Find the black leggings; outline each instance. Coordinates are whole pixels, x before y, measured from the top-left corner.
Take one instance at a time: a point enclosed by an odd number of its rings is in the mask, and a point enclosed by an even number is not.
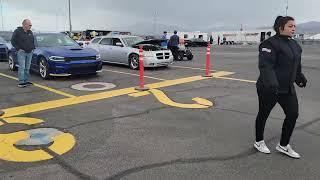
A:
[[[286,116],[283,123],[280,144],[281,146],[285,146],[289,144],[290,138],[294,129],[296,122],[297,117],[298,119],[298,102],[296,94],[277,94],[279,95],[263,93],[258,91],[259,103],[259,111],[256,120],[256,142],[258,142],[264,139],[264,134],[265,124],[268,117],[271,111],[276,104],[277,103],[279,103],[283,110]]]

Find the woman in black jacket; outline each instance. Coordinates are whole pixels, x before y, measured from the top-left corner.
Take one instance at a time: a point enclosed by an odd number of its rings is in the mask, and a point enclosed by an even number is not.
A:
[[[277,33],[276,35],[262,42],[259,48],[259,65],[260,75],[256,84],[259,101],[259,111],[256,120],[256,141],[253,146],[259,151],[267,154],[271,153],[264,141],[263,135],[266,121],[271,111],[276,104],[279,103],[283,110],[286,116],[283,125],[280,143],[276,147],[277,150],[293,158],[300,158],[300,155],[293,150],[289,144],[290,138],[294,129],[298,115],[298,102],[294,85],[295,82],[300,87],[306,87],[307,81],[301,70],[301,56],[302,50],[298,43],[294,40],[292,38],[295,32],[295,22],[293,18],[288,16],[284,17],[278,16],[275,21],[274,25],[274,29]]]

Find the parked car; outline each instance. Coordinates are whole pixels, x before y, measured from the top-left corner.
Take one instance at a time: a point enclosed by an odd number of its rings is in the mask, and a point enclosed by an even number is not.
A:
[[[146,41],[142,38],[138,36],[124,35],[109,35],[107,36],[95,37],[87,47],[93,48],[97,50],[101,55],[102,62],[106,62],[120,64],[124,64],[129,66],[133,69],[139,69],[139,46],[142,45],[144,52],[144,67],[155,67],[166,66],[170,65],[173,61],[173,57],[171,51],[163,48],[157,44],[159,42]]]
[[[0,61],[7,61],[8,59],[8,53],[9,51],[12,47],[11,43],[11,39],[13,32],[9,31],[0,31]]]
[[[178,48],[179,48],[178,51],[178,60],[180,61],[184,60],[185,57],[187,60],[191,60],[193,59],[193,55],[191,50],[187,47],[185,46],[184,41],[181,41],[181,43],[179,43]],[[142,42],[146,44],[151,44],[161,46],[163,41],[165,41],[165,40],[160,38],[156,38],[152,37],[155,39],[148,39]]]
[[[82,74],[96,74],[101,71],[102,67],[102,62],[100,58],[100,54],[96,50],[89,48],[84,49],[79,46],[76,42],[67,35],[60,33],[34,33],[35,40],[35,44],[36,48],[34,50],[30,69],[35,72],[39,73],[42,78],[47,79],[53,76],[66,76]],[[9,52],[9,68],[12,70],[17,70],[18,65],[17,58],[17,54],[14,48]]]
[[[185,40],[185,45],[188,47],[206,47],[208,44],[208,42],[200,38],[192,38],[194,39]]]
[[[0,39],[0,61],[7,60],[8,58],[8,48],[7,43],[1,36]]]

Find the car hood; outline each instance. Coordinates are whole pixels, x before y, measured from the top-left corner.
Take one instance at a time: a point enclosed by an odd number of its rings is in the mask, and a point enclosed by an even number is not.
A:
[[[156,39],[150,39],[152,40],[147,40],[139,42],[132,46],[132,47],[137,48],[141,45],[143,46],[143,50],[148,51],[156,51],[165,50],[165,49],[161,47],[161,43],[165,41],[166,40]]]
[[[37,47],[37,49],[39,49],[47,53],[51,56],[72,57],[83,56],[95,56],[99,53],[95,50],[90,48],[84,48],[73,46],[61,46],[59,47]]]
[[[158,39],[152,39],[148,40],[142,41],[134,45],[146,44],[155,45],[162,45],[160,44],[166,40]]]

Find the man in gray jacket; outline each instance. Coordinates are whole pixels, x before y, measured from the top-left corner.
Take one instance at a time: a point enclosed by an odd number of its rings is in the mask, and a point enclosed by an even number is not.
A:
[[[178,60],[179,42],[179,35],[178,37],[177,32],[175,29],[174,33],[175,34],[171,36],[169,40],[168,46],[172,53],[174,58],[174,60]]]
[[[17,57],[19,66],[18,73],[18,78],[19,80],[18,87],[25,87],[28,85],[33,84],[28,80],[29,78],[29,74],[31,63],[33,51],[35,48],[34,42],[34,38],[33,34],[31,30],[32,24],[30,20],[29,19],[25,19],[22,23],[22,27],[18,27],[14,32],[12,36],[11,42],[14,48],[16,49],[17,53]]]

